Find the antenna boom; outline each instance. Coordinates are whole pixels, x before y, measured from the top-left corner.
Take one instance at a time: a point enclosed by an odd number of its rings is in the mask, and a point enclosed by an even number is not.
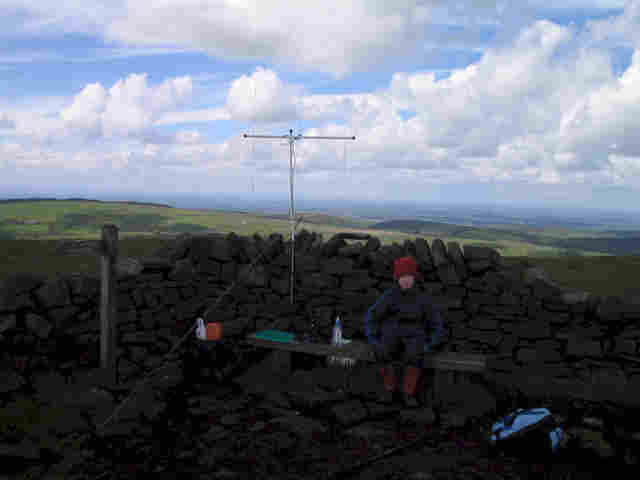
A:
[[[292,305],[294,302],[293,290],[294,282],[294,259],[295,231],[296,225],[294,223],[295,211],[293,193],[293,172],[294,168],[293,159],[294,153],[293,148],[295,140],[304,139],[346,140],[356,140],[355,136],[348,137],[334,136],[304,136],[300,135],[294,136],[291,128],[288,135],[275,136],[271,135],[253,135],[243,134],[244,138],[282,139],[287,139],[290,147],[290,212],[291,234],[291,264],[290,281],[291,303]]]
[[[339,139],[354,140],[357,138],[354,136],[349,137],[335,136],[305,136],[299,135],[295,136],[285,135],[278,136],[264,135],[250,135],[244,134],[243,137],[246,138],[264,138],[283,139],[287,139],[291,138],[295,140],[300,139]]]

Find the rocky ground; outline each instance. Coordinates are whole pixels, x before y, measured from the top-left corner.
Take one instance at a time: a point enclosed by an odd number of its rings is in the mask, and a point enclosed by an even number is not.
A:
[[[619,458],[603,458],[592,450],[570,445],[545,465],[545,458],[528,460],[491,453],[484,440],[496,416],[459,417],[434,403],[407,408],[398,397],[391,405],[374,401],[366,402],[366,413],[356,412],[364,403],[342,403],[343,413],[327,407],[327,416],[319,415],[317,408],[302,408],[292,391],[261,391],[247,387],[248,375],[222,379],[206,366],[168,392],[168,407],[163,415],[152,422],[141,422],[133,431],[123,428],[121,436],[112,430],[107,438],[88,433],[77,436],[77,450],[47,467],[36,467],[0,477],[4,479],[46,478],[91,479],[101,480],[133,478],[152,473],[156,479],[180,478],[205,479],[271,479],[476,479],[598,479],[607,469],[616,468],[617,478],[631,478],[632,466],[621,464]],[[295,377],[305,376],[305,370],[297,370]],[[118,404],[125,398],[122,394],[117,396]],[[24,476],[30,470],[32,477]]]
[[[420,409],[405,409],[399,406],[390,406],[384,418],[338,431],[314,431],[294,434],[290,425],[305,420],[298,414],[278,410],[268,402],[228,388],[208,393],[228,405],[244,406],[233,413],[209,415],[197,422],[188,421],[185,416],[168,419],[166,429],[154,432],[154,448],[150,451],[137,450],[134,442],[116,442],[91,448],[85,451],[92,461],[79,464],[73,479],[86,478],[104,479],[135,478],[142,473],[153,473],[158,478],[224,478],[233,479],[256,478],[326,479],[330,478],[379,479],[512,479],[534,478],[557,479],[580,479],[599,478],[605,465],[600,458],[596,463],[567,450],[551,464],[527,463],[512,457],[490,455],[485,446],[482,422],[469,429],[444,425],[434,418],[432,424],[421,421],[426,414]]]

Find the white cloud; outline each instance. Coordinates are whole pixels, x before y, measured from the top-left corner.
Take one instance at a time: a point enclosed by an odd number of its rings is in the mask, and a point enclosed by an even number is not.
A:
[[[607,10],[624,8],[624,7],[628,0],[563,0],[562,2],[554,3],[543,0],[525,0],[524,2],[535,8],[542,8],[550,10],[565,10],[588,9],[594,10],[599,9]]]
[[[102,124],[102,116],[105,110],[107,101],[107,93],[100,83],[94,83],[85,87],[80,94],[76,95],[71,106],[63,110],[60,116],[70,127],[83,130],[97,134],[101,134]]]
[[[183,105],[189,99],[192,89],[191,79],[187,76],[167,80],[157,86],[147,86],[146,74],[132,74],[125,80],[120,80],[107,91],[98,83],[87,85],[74,99],[72,104],[61,112],[61,118],[67,127],[91,136],[103,135],[108,138],[116,136],[133,136],[145,134],[161,115],[168,111]]]
[[[598,161],[582,153],[571,140],[579,140],[581,134],[597,138],[603,131],[581,129],[579,133],[568,133],[564,116],[600,88],[609,89],[616,84],[606,52],[576,45],[576,29],[556,25],[547,21],[537,21],[522,31],[510,48],[502,47],[490,49],[478,63],[452,73],[449,78],[437,82],[433,72],[394,75],[388,91],[365,94],[337,95],[305,95],[301,88],[283,83],[274,71],[258,69],[252,76],[243,76],[232,83],[227,103],[232,118],[245,121],[249,119],[294,121],[298,119],[325,121],[346,117],[347,125],[338,126],[330,123],[305,131],[304,135],[357,135],[355,146],[348,146],[350,163],[361,169],[408,169],[414,172],[467,168],[474,178],[513,178],[550,183],[562,181],[557,172],[578,175],[605,167],[606,153]],[[305,141],[296,144],[297,171],[302,174],[343,169],[344,146],[337,142]],[[623,111],[622,104],[637,105],[634,97],[628,95],[617,103],[605,99],[604,104],[615,105],[607,110],[612,116],[604,122],[611,127],[614,123],[614,111]],[[277,145],[258,146],[254,156],[283,156]],[[406,122],[397,114],[400,109],[414,110],[418,114]],[[280,161],[265,163],[271,168],[283,171],[289,166]],[[632,85],[632,67],[619,82]],[[259,85],[260,95],[255,101],[251,98],[253,85]],[[243,166],[255,161],[244,154]],[[640,118],[632,109],[626,119]],[[625,146],[624,140],[616,138],[618,145]]]
[[[362,71],[402,57],[408,58],[421,52],[424,44],[443,43],[442,34],[429,28],[429,23],[443,23],[464,25],[469,27],[444,40],[454,46],[478,47],[478,29],[484,25],[495,25],[505,14],[505,7],[491,2],[468,2],[456,9],[436,1],[382,1],[356,0],[349,2],[330,0],[312,5],[281,0],[236,2],[220,0],[216,2],[151,0],[144,4],[131,0],[119,17],[105,26],[106,38],[132,45],[144,46],[173,44],[207,52],[218,58],[240,60],[259,60],[268,59],[278,64],[292,65],[305,69],[328,72],[339,78],[355,70]]]
[[[4,158],[5,168],[12,170],[27,170],[28,175],[37,170],[43,172],[52,171],[51,169],[59,168],[64,166],[64,162],[69,160],[63,152],[46,149],[34,144],[25,145],[15,142],[0,144],[0,158]],[[82,165],[82,170],[86,169],[86,165]]]
[[[65,163],[65,167],[69,169],[80,171],[82,172],[92,168],[98,168],[101,166],[100,157],[104,158],[103,156],[97,153],[93,153],[85,151],[81,151],[73,154],[71,161]]]
[[[351,117],[355,112],[355,105],[351,95],[310,95],[300,98],[300,107],[304,120],[315,121],[329,120],[339,118]]]
[[[19,63],[52,62],[59,61],[67,63],[87,63],[102,62],[106,60],[122,59],[135,57],[186,53],[191,53],[195,50],[180,48],[97,48],[89,51],[87,55],[74,57],[67,54],[56,51],[39,50],[35,51],[29,50],[21,50],[17,52],[6,53],[0,54],[0,62],[7,63]],[[13,69],[9,66],[2,66],[1,69],[6,70]]]
[[[5,114],[15,116],[15,112],[24,112],[35,115],[39,115],[45,117],[57,117],[61,109],[68,105],[69,100],[69,96],[30,96],[17,99],[15,98],[4,98],[0,97],[0,110],[5,111]]]
[[[104,26],[119,15],[123,7],[123,2],[119,0],[67,0],[63,2],[48,0],[1,0],[0,7],[0,22],[2,29],[2,35],[12,34],[39,35],[56,35],[61,32],[68,33],[92,33],[100,32]],[[14,17],[18,17],[22,21],[16,22]]]
[[[160,149],[161,148],[157,145],[153,144],[146,144],[144,147],[143,156],[148,157],[154,157],[159,153]]]
[[[215,108],[211,109],[205,109],[192,111],[170,112],[162,115],[155,123],[155,125],[164,125],[184,123],[202,123],[223,120],[230,120],[231,118],[225,108]]]
[[[226,102],[226,108],[232,119],[241,121],[280,122],[284,120],[290,120],[298,117],[297,96],[301,93],[301,89],[291,85],[285,85],[273,70],[258,67],[251,76],[243,75],[231,83]]]
[[[585,159],[594,154],[601,154],[604,161],[612,143],[616,145],[615,149],[617,154],[640,158],[640,144],[637,133],[640,128],[640,74],[640,50],[636,50],[630,66],[619,79],[606,83],[586,94],[562,117],[561,127],[558,133],[560,149],[580,152]]]
[[[15,127],[15,124],[14,120],[10,117],[8,113],[4,112],[0,112],[0,129],[10,129]]]
[[[592,28],[582,32],[544,20],[528,24],[510,42],[488,49],[481,60],[437,82],[433,72],[395,73],[386,90],[342,95],[308,94],[301,85],[288,84],[275,68],[258,68],[249,74],[239,76],[229,84],[223,106],[199,109],[190,103],[195,77],[170,78],[160,85],[148,86],[146,74],[132,74],[110,87],[91,83],[60,108],[53,99],[46,114],[31,107],[1,108],[0,125],[34,140],[34,144],[3,143],[0,158],[14,166],[63,167],[79,172],[103,169],[121,172],[149,183],[148,177],[168,177],[175,183],[203,182],[245,169],[288,179],[288,149],[277,142],[256,143],[253,154],[248,155],[248,142],[236,135],[218,144],[207,143],[205,130],[160,134],[152,126],[225,120],[277,124],[301,120],[315,122],[303,135],[357,135],[357,141],[305,141],[296,143],[297,173],[303,176],[303,182],[324,184],[345,167],[344,148],[346,142],[348,169],[371,181],[397,181],[399,185],[422,185],[426,183],[504,180],[559,185],[574,182],[638,182],[640,109],[640,49],[636,50],[630,67],[620,79],[613,75],[607,44],[633,43],[640,28],[635,2],[618,18],[590,23]],[[156,44],[164,27],[164,39],[238,58],[244,55],[288,56],[300,65],[340,74],[378,59],[406,40],[418,24],[442,19],[445,13],[433,6],[436,2],[419,5],[381,1],[352,4],[344,13],[360,12],[357,29],[353,21],[341,26],[329,18],[330,7],[342,8],[326,2],[316,15],[319,26],[302,24],[304,8],[276,2],[271,6],[276,13],[288,12],[278,27],[273,12],[259,18],[251,16],[267,9],[262,3],[254,10],[221,2],[216,10],[199,1],[182,3],[184,14],[174,24],[162,20],[177,12],[173,2],[150,3],[159,8],[156,19],[147,20],[134,8],[110,30],[112,36]],[[76,136],[92,138],[91,150],[83,146],[52,151],[45,143],[57,138],[72,143]],[[470,13],[469,23],[496,17],[489,2],[479,2]],[[413,110],[417,115],[406,121],[399,115],[399,110]],[[291,41],[304,28],[309,34],[298,44]],[[340,59],[330,47],[333,41],[342,48]],[[226,12],[229,16],[226,29],[220,26]],[[239,34],[249,24],[252,35]],[[410,42],[418,44],[427,37],[415,37]],[[464,14],[452,12],[461,23]],[[103,140],[114,141],[115,145],[105,146]],[[217,79],[214,73],[200,77]]]
[[[515,27],[534,18],[535,9],[562,10],[581,8],[593,10],[623,7],[623,0],[577,1],[569,0],[553,4],[539,0],[511,2],[499,1],[465,1],[450,3],[437,0],[353,1],[329,0],[313,5],[282,0],[252,1],[217,0],[205,2],[198,0],[152,0],[142,3],[136,0],[73,0],[62,3],[49,0],[3,0],[0,4],[0,17],[7,19],[6,25],[0,23],[0,34],[28,34],[81,33],[104,36],[106,42],[117,42],[124,47],[97,49],[87,58],[77,58],[72,61],[84,61],[177,51],[203,51],[221,59],[270,61],[312,70],[328,72],[339,78],[355,70],[364,71],[388,61],[420,55],[425,46],[433,45],[476,49],[486,42],[477,35],[486,26],[499,26],[499,32],[509,38],[509,24]],[[440,24],[464,26],[463,30],[445,34],[436,28]],[[619,19],[615,29],[630,33],[634,30],[628,21]],[[57,52],[33,52],[22,58],[33,60],[33,55],[56,58]],[[614,27],[601,27],[611,32]]]
[[[176,142],[182,144],[196,144],[201,142],[202,138],[198,131],[181,131],[176,133]]]
[[[437,82],[433,73],[395,74],[388,92],[361,95],[311,96],[302,98],[303,118],[319,118],[347,114],[347,126],[310,129],[307,135],[357,135],[356,145],[349,148],[351,161],[362,168],[382,168],[420,170],[450,169],[463,178],[460,168],[469,168],[474,178],[511,178],[552,184],[589,177],[600,182],[634,161],[613,163],[608,153],[611,143],[616,143],[616,151],[640,160],[640,144],[634,132],[639,130],[637,53],[631,66],[619,80],[613,77],[608,52],[576,44],[578,37],[574,29],[559,26],[547,21],[540,21],[523,30],[511,48],[490,49],[479,63],[454,72],[446,79]],[[327,143],[304,142],[296,149],[303,160],[301,172],[341,167],[342,147]],[[398,109],[412,109],[418,112],[416,117],[404,122],[396,114]],[[475,166],[469,159],[478,158]]]
[[[413,107],[418,113],[419,128],[415,133],[423,133],[429,144],[456,149],[458,156],[493,157],[501,144],[507,144],[514,138],[554,131],[559,126],[562,113],[569,109],[596,85],[613,81],[607,57],[598,52],[582,52],[579,57],[552,59],[555,50],[564,46],[572,40],[572,30],[540,20],[523,31],[512,47],[489,51],[479,62],[464,69],[453,72],[449,78],[436,82],[433,73],[409,75],[396,73],[391,83],[390,92],[400,108]]]
[[[588,20],[586,25],[589,37],[589,41],[596,44],[601,44],[605,42],[611,45],[622,45],[635,48],[640,48],[640,3],[636,0],[626,0],[623,14],[608,18],[596,20]]]
[[[32,141],[38,143],[49,143],[64,137],[68,134],[65,129],[64,125],[57,119],[46,116],[39,112],[25,110],[23,111],[14,111],[13,114],[15,125],[15,130],[16,136],[29,138]]]
[[[22,147],[20,144],[13,142],[6,142],[4,143],[0,143],[0,148],[2,148],[2,152],[3,154],[12,155],[17,155],[22,153],[23,151]]]

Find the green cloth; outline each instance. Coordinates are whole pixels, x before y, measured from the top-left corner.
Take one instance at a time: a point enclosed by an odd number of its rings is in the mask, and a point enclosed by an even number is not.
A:
[[[287,343],[291,343],[295,341],[295,334],[293,333],[277,330],[263,330],[254,334],[255,338],[278,342]]]

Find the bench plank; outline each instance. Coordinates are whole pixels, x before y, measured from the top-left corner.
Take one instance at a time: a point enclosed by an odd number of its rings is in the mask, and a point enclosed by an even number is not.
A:
[[[254,333],[245,338],[244,343],[264,348],[322,356],[337,356],[355,359],[360,361],[375,362],[375,357],[373,349],[369,343],[355,340],[348,344],[338,345],[314,343],[295,341],[286,343],[256,338]],[[438,370],[462,371],[471,372],[483,372],[486,367],[486,355],[449,352],[438,352],[425,354],[423,367]]]

